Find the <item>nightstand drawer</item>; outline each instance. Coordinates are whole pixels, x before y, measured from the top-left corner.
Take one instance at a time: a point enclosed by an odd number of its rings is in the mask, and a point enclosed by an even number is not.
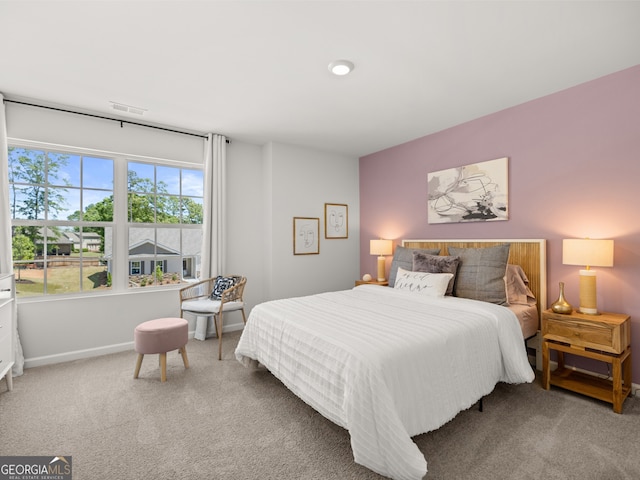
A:
[[[588,315],[577,312],[567,315],[557,314],[547,310],[542,314],[541,332],[544,339],[566,343],[578,347],[592,349],[610,353],[621,354],[630,344],[630,324],[628,315],[609,313],[603,313],[599,315]]]
[[[563,320],[547,319],[545,331],[542,333],[546,338],[579,346],[607,351],[614,353],[619,353],[614,348],[613,330],[609,326],[601,325],[587,324],[570,320]]]
[[[4,313],[6,308],[7,314],[0,316],[0,336],[3,331],[10,332],[11,327],[12,323],[10,314],[10,310],[12,306],[9,301],[4,303],[0,302],[0,310]]]
[[[541,322],[542,344],[543,387],[547,390],[553,385],[608,402],[612,403],[614,412],[622,414],[622,406],[626,397],[630,395],[632,391],[630,329],[630,318],[627,314],[603,313],[599,315],[590,315],[574,312],[564,315],[555,313],[550,309],[542,313]],[[565,353],[604,362],[610,365],[611,379],[605,379],[565,366]],[[550,365],[550,351],[555,351],[557,360],[557,370],[552,371]]]
[[[2,367],[12,361],[11,355],[12,349],[11,351],[12,344],[11,346],[12,337],[9,333],[5,334],[0,331],[0,370],[2,370]]]
[[[373,285],[388,286],[388,282],[387,280],[383,281],[371,280],[367,281],[361,280],[356,280],[355,282],[355,286],[370,284]]]

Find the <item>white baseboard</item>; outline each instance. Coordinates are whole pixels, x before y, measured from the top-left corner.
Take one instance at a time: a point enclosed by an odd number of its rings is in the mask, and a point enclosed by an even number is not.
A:
[[[124,351],[133,350],[134,346],[133,341],[125,343],[110,345],[88,349],[79,350],[44,356],[28,358],[25,358],[24,369],[61,363],[80,359],[101,356]]]
[[[87,358],[134,350],[134,342],[133,341],[118,344],[108,345],[87,349],[73,351],[39,357],[25,358],[24,369],[67,362]],[[243,327],[243,323],[236,323],[223,326],[223,333],[241,330]],[[189,339],[194,339],[195,330],[189,332]]]
[[[223,333],[235,331],[242,330],[244,326],[243,323],[236,323],[232,324],[228,324],[223,327]],[[209,322],[209,327],[206,333],[206,338],[210,338],[216,336],[215,328],[212,322]],[[199,340],[194,338],[195,330],[190,332],[190,339]]]

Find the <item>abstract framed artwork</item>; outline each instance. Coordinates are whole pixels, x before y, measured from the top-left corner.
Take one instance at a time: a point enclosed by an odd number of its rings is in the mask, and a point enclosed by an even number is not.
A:
[[[293,217],[293,245],[294,255],[319,254],[319,218],[297,217]]]
[[[475,222],[508,220],[508,158],[506,157],[454,168],[428,173],[428,224],[444,223]]]
[[[348,238],[348,206],[345,204],[337,204],[325,203],[325,239],[344,239]]]

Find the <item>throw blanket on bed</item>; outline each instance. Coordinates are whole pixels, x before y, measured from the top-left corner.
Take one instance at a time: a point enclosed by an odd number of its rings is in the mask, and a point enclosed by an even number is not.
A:
[[[528,362],[520,327],[514,314],[503,306],[453,297],[431,297],[373,285],[362,285],[351,290],[266,302],[253,308],[236,350],[236,358],[247,366],[255,359],[262,364],[294,393],[324,416],[349,431],[355,461],[383,475],[400,480],[421,479],[427,472],[426,460],[410,437],[438,428],[491,392],[497,382],[519,383],[532,381],[535,375]]]

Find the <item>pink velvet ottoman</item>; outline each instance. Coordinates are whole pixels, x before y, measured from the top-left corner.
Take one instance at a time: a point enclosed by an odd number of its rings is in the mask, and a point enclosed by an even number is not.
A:
[[[188,321],[182,318],[161,318],[144,322],[136,327],[134,333],[134,342],[135,350],[138,354],[136,366],[134,374],[134,379],[138,378],[139,373],[143,359],[145,354],[160,354],[161,378],[162,383],[166,381],[166,356],[167,352],[179,349],[184,363],[185,369],[189,367],[188,359],[186,351],[186,345],[188,341]]]

